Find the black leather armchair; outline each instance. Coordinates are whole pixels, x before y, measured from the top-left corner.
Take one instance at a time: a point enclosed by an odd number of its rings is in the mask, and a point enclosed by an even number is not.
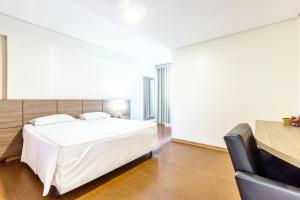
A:
[[[252,132],[251,127],[247,124],[239,124],[224,137],[235,171],[235,176],[240,194],[242,200],[300,200],[300,169],[274,156],[263,150],[258,148]]]

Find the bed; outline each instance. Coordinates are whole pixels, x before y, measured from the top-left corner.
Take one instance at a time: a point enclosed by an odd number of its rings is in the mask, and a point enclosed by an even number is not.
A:
[[[90,120],[82,120],[78,119],[74,121],[62,123],[40,126],[34,126],[30,124],[25,124],[23,128],[23,140],[24,138],[21,161],[29,165],[32,170],[37,174],[44,185],[43,196],[46,196],[49,192],[51,185],[55,186],[60,195],[72,190],[130,162],[154,150],[157,146],[157,135],[156,124],[148,122],[111,118],[106,119]]]

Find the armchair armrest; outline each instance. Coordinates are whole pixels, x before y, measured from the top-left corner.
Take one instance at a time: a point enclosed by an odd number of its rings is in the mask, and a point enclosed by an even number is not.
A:
[[[259,176],[248,173],[238,171],[235,176],[242,200],[296,200],[300,200],[300,189],[293,186],[292,186]]]

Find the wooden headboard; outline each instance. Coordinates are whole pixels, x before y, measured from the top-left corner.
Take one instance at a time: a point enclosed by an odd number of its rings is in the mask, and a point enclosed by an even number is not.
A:
[[[0,106],[0,158],[13,156],[22,154],[21,153],[22,147],[22,140],[21,131],[23,123],[22,112],[22,100],[11,100],[7,101],[1,101]]]
[[[70,115],[74,117],[78,116],[78,115],[83,113],[83,101],[81,100],[58,100],[57,103],[57,113],[60,114],[66,114]]]
[[[25,124],[29,122],[32,119],[39,117],[50,115],[57,114],[57,100],[23,100],[23,124]]]
[[[23,125],[27,123],[32,119],[39,117],[55,114],[68,114],[74,116],[74,117],[82,113],[91,112],[97,112],[101,111],[106,112],[110,114],[114,114],[114,110],[112,107],[112,102],[115,102],[116,100],[0,100],[0,160],[10,157],[17,156],[21,155],[22,147],[22,129]],[[123,112],[126,117],[130,118],[130,100],[117,100],[122,101],[126,108]]]
[[[83,113],[92,112],[97,112],[101,111],[99,112],[103,111],[103,101],[101,100],[83,100]]]

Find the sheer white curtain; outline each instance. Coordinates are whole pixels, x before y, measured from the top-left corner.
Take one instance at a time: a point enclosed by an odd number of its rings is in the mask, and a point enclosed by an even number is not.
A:
[[[170,123],[171,119],[170,118],[170,70],[171,64],[169,63],[167,64],[158,65],[156,66],[157,80],[157,106],[156,117],[157,123],[171,124]]]

